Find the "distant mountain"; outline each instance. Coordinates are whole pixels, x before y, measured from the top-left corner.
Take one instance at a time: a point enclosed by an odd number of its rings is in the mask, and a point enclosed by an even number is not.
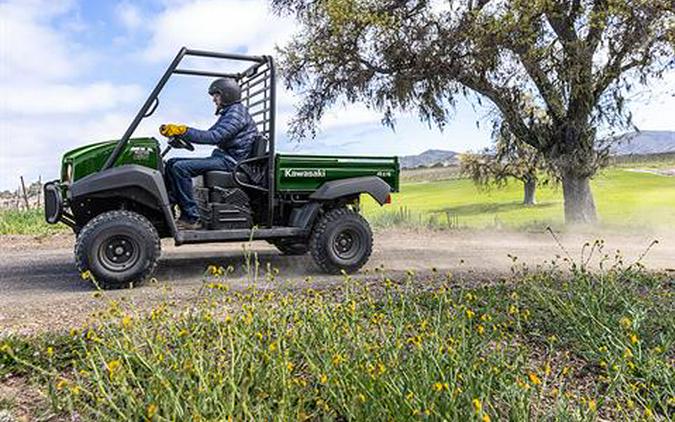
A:
[[[675,153],[675,131],[642,131],[627,133],[616,137],[614,146],[611,149],[613,155],[647,155],[652,154]],[[459,153],[447,150],[430,149],[418,155],[400,156],[400,164],[402,169],[422,167],[459,165]]]
[[[615,138],[615,144],[611,149],[613,155],[641,155],[671,153],[675,153],[675,131],[641,131],[623,134]]]
[[[445,150],[439,150],[431,149],[420,153],[422,154],[405,156],[400,157],[400,165],[402,169],[406,169],[420,167],[429,167],[439,165],[447,166],[452,165],[457,165],[459,160],[457,152]]]

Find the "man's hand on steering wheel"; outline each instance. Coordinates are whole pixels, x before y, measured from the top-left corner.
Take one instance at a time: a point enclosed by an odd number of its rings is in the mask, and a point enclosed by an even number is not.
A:
[[[161,135],[171,138],[171,137],[180,136],[184,135],[187,131],[187,125],[167,123],[169,124],[164,124],[160,126],[159,131]]]
[[[165,124],[160,126],[159,130],[160,134],[169,138],[168,144],[172,147],[177,148],[186,149],[190,151],[194,151],[194,146],[188,141],[181,137],[187,132],[187,125]]]

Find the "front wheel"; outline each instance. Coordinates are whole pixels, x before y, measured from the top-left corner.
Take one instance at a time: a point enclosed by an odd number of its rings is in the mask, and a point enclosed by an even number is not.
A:
[[[368,223],[358,212],[348,208],[335,208],[321,216],[312,233],[309,244],[309,249],[316,264],[324,271],[331,274],[340,274],[343,270],[347,273],[352,273],[360,269],[368,260],[372,251],[372,232]]]
[[[123,288],[144,280],[153,272],[161,252],[161,243],[157,232],[153,225],[143,216],[133,212],[120,210],[102,213],[87,223],[78,237],[75,246],[75,256],[78,269],[82,272],[89,271],[98,285],[105,289]]]

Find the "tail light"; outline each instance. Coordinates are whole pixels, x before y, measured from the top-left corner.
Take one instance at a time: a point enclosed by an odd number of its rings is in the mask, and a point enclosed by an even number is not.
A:
[[[391,194],[388,194],[386,198],[384,203],[386,204],[390,204],[392,203],[392,199]]]

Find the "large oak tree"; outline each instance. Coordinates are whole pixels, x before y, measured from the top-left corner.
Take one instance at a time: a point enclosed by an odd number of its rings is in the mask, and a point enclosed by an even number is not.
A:
[[[459,96],[491,104],[497,111],[495,122],[540,152],[562,177],[566,222],[593,222],[597,218],[589,181],[605,160],[608,148],[599,141],[599,131],[631,127],[631,114],[625,105],[628,92],[674,69],[673,46],[675,37],[673,4],[671,0],[278,0],[270,0],[278,13],[294,15],[302,29],[281,51],[282,73],[288,86],[304,96],[291,125],[291,135],[298,138],[314,134],[318,122],[328,107],[339,101],[362,102],[382,112],[384,124],[393,125],[398,112],[415,110],[423,120],[442,128],[452,117],[453,108]]]

